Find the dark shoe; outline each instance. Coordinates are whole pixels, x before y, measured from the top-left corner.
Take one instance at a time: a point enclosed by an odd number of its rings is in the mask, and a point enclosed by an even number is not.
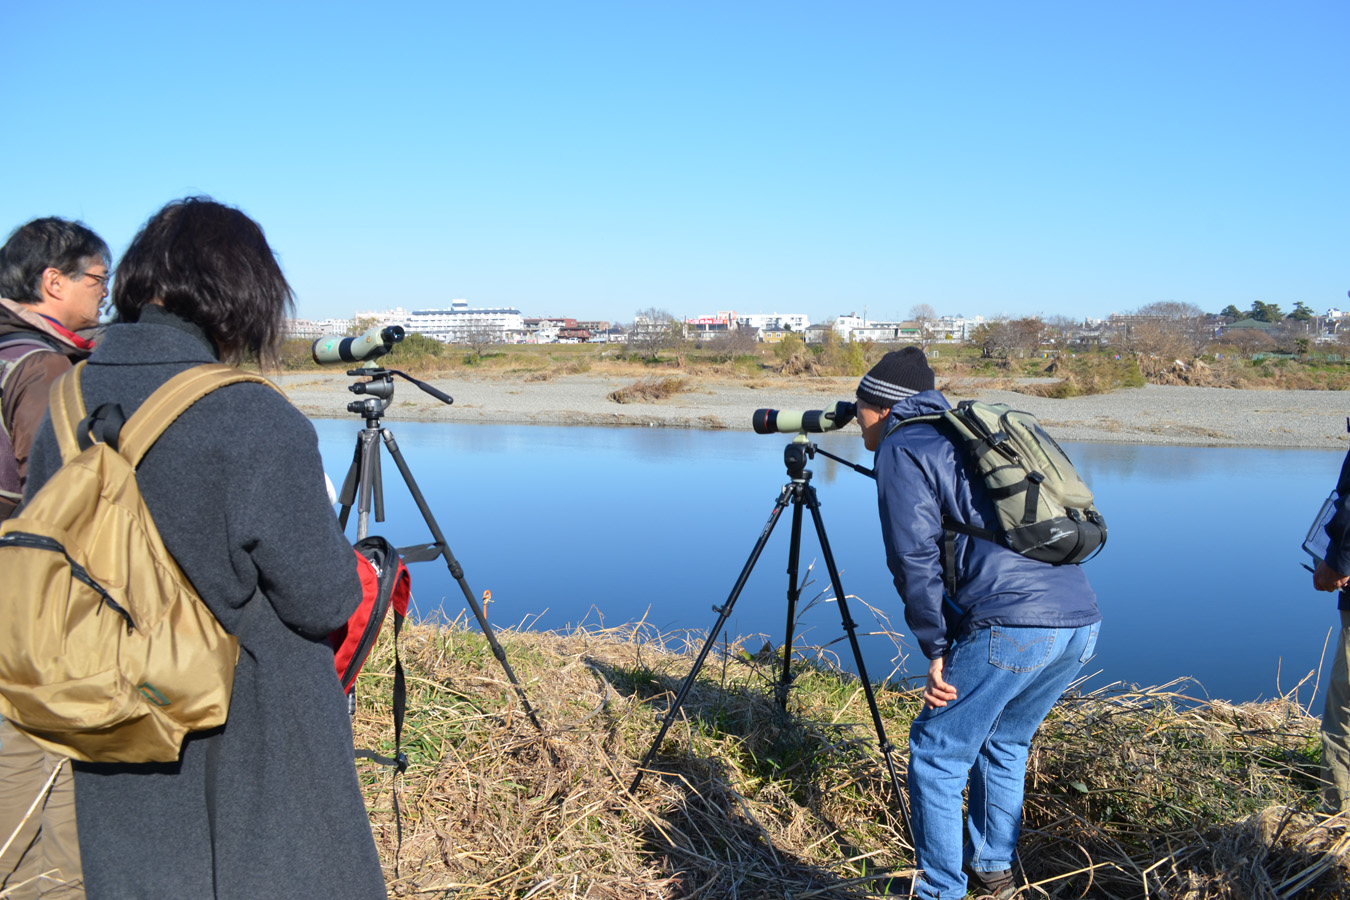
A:
[[[973,888],[978,900],[1011,900],[1018,893],[1011,869],[991,872],[971,871],[971,880]]]

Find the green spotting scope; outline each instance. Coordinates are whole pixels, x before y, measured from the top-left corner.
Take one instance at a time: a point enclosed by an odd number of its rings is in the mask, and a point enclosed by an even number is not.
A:
[[[844,428],[856,416],[856,403],[840,401],[823,410],[793,411],[766,409],[758,409],[753,413],[752,424],[754,431],[759,434],[790,433],[820,433]]]
[[[341,364],[373,359],[387,353],[395,343],[403,340],[405,333],[401,326],[375,326],[356,337],[332,336],[321,337],[312,344],[312,355],[315,362],[321,364]]]

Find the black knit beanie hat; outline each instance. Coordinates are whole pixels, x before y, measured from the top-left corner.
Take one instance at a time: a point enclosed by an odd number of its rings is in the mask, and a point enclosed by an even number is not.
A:
[[[919,347],[909,346],[900,350],[889,352],[863,377],[857,389],[856,395],[859,400],[887,410],[901,399],[935,387],[934,373],[929,366],[924,352]]]

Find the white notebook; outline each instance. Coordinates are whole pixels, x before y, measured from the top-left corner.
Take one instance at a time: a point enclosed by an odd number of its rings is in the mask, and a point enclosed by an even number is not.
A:
[[[1329,545],[1329,538],[1326,532],[1326,526],[1335,516],[1340,500],[1339,496],[1334,490],[1323,504],[1310,528],[1301,548],[1315,559],[1318,563],[1324,561],[1328,555]]]

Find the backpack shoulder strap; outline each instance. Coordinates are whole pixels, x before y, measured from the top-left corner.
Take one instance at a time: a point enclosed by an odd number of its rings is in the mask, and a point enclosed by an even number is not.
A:
[[[916,424],[931,423],[936,423],[944,419],[943,413],[916,416],[897,420],[886,432],[883,438],[888,436],[900,428]]]
[[[156,389],[128,421],[122,430],[119,442],[119,450],[133,466],[138,465],[142,457],[169,426],[185,411],[204,396],[226,385],[249,382],[266,385],[280,392],[276,385],[261,375],[250,373],[222,363],[212,363],[197,366],[180,373]]]
[[[80,386],[80,375],[86,363],[82,361],[54,381],[49,391],[49,413],[58,442],[63,462],[68,462],[81,452],[76,434],[76,427],[86,414]]]
[[[0,348],[25,347],[38,348],[60,353],[62,349],[55,339],[37,331],[15,331],[0,336]]]

